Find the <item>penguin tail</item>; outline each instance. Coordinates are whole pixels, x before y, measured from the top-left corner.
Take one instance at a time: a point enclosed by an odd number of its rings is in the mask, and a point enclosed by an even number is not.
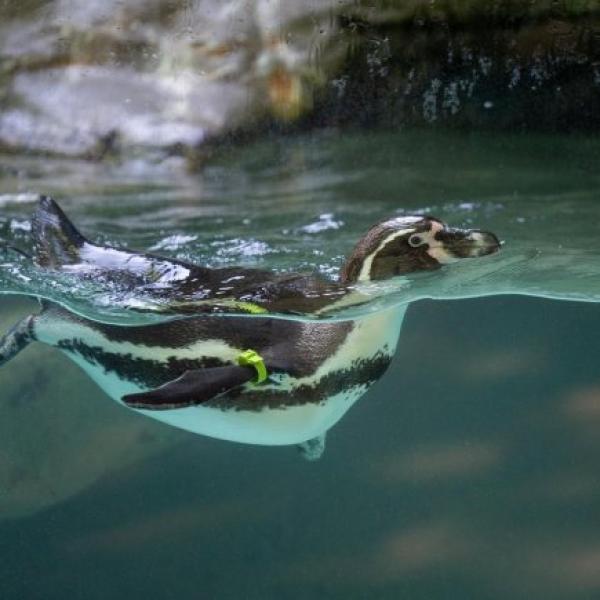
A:
[[[29,315],[13,326],[0,340],[0,367],[8,362],[22,350],[31,342],[35,340],[34,327],[35,316]]]
[[[42,195],[39,199],[38,207],[32,219],[32,231],[35,253],[34,261],[41,267],[50,268],[57,268],[66,264],[75,264],[81,262],[80,253],[81,249],[87,241],[67,217],[60,207],[51,197]]]

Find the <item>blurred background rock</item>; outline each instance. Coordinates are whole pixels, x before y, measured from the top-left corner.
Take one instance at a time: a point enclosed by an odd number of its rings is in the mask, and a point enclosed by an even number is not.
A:
[[[327,0],[310,2],[255,0],[218,1],[116,0],[4,0],[0,2],[0,148],[98,159],[126,154],[159,159],[181,155],[192,165],[202,161],[219,142],[241,142],[251,136],[280,130],[353,126],[396,128],[413,125],[566,131],[597,129],[600,122],[600,53],[599,2],[592,0],[498,0],[491,2],[449,0]]]

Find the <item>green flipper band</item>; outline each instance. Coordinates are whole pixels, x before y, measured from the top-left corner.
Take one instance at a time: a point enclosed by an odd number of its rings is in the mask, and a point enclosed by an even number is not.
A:
[[[249,302],[235,301],[232,303],[234,307],[244,311],[251,314],[263,314],[268,312],[268,310],[256,304]]]
[[[250,366],[254,367],[257,373],[257,378],[255,382],[256,384],[261,383],[267,379],[268,373],[263,359],[255,350],[248,349],[240,354],[238,357],[238,364],[241,366]]]

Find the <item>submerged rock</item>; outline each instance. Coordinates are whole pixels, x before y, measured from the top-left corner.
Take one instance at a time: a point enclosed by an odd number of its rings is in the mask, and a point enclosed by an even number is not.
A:
[[[184,438],[180,433],[139,417],[107,400],[103,393],[63,357],[35,344],[8,368],[0,372],[2,399],[0,406],[0,435],[2,442],[0,453],[0,520],[25,516],[58,503],[82,491],[100,479],[161,451]],[[36,309],[34,302],[8,301],[4,299],[1,306],[1,326],[3,331],[28,310]]]

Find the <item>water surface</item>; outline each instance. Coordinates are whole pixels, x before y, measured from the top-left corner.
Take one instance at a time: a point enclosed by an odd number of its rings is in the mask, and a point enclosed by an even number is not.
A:
[[[420,132],[336,134],[332,132],[285,142],[275,139],[227,153],[196,175],[186,175],[175,161],[154,166],[146,162],[106,165],[7,158],[0,187],[3,207],[0,235],[28,247],[28,221],[39,191],[53,194],[90,240],[141,250],[148,250],[210,266],[243,265],[282,271],[314,271],[335,280],[345,257],[373,222],[398,214],[432,214],[456,226],[477,227],[495,231],[505,244],[502,252],[484,260],[454,265],[434,274],[421,274],[360,289],[373,301],[335,314],[337,318],[351,317],[392,304],[406,303],[419,298],[454,298],[513,293],[596,302],[600,298],[598,237],[600,206],[596,199],[600,175],[595,167],[600,151],[600,142],[582,137],[437,134]],[[9,256],[1,271],[0,290],[46,296],[97,319],[127,322],[156,318],[126,310],[144,301],[143,295],[116,287],[110,290],[83,285],[69,277],[46,276]]]

